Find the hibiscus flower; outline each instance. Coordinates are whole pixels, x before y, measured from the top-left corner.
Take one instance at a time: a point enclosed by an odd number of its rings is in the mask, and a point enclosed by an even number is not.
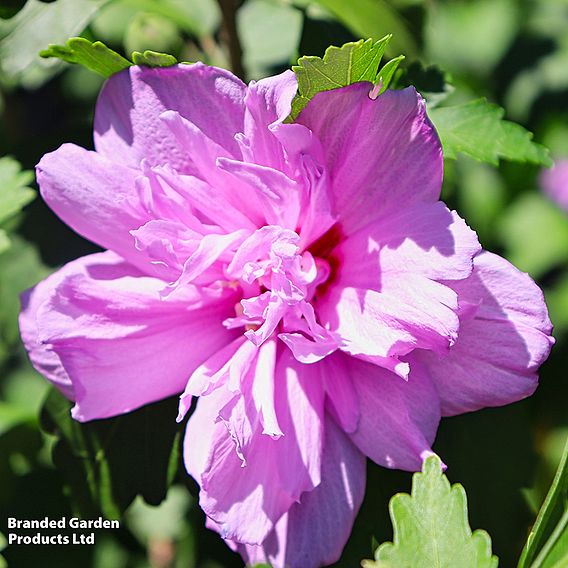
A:
[[[34,366],[75,403],[72,416],[80,421],[116,416],[171,395],[181,394],[179,420],[186,415],[195,396],[199,399],[187,425],[184,454],[187,470],[200,484],[200,503],[212,528],[249,562],[269,561],[277,568],[314,568],[334,562],[340,555],[364,495],[366,456],[384,467],[417,470],[429,453],[441,417],[512,402],[531,395],[537,385],[537,369],[551,349],[551,327],[541,292],[531,279],[500,257],[482,251],[474,232],[439,200],[443,171],[442,148],[419,94],[412,88],[377,95],[368,82],[317,94],[292,124],[286,122],[298,84],[291,71],[246,86],[229,72],[198,63],[161,69],[132,67],[112,77],[103,88],[95,111],[95,152],[68,143],[43,158],[37,168],[41,194],[53,211],[79,234],[108,250],[72,261],[25,295],[20,330]]]

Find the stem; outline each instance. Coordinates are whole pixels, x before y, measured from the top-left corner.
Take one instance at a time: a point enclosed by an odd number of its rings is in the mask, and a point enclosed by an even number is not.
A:
[[[229,54],[232,70],[234,74],[243,79],[245,74],[242,59],[242,49],[237,31],[236,20],[236,12],[241,0],[217,0],[223,16],[222,36],[229,49]]]

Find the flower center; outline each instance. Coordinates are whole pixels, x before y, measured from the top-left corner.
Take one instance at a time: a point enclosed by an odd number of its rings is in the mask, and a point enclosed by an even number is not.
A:
[[[227,277],[239,282],[245,297],[236,307],[236,317],[225,320],[224,325],[230,328],[245,327],[247,338],[259,347],[278,328],[280,332],[278,336],[289,346],[298,358],[297,351],[322,343],[326,346],[323,350],[328,352],[332,344],[336,348],[337,344],[329,332],[317,323],[313,307],[310,302],[317,288],[329,278],[331,265],[325,260],[315,256],[309,251],[300,252],[300,237],[296,232],[276,226],[265,226],[254,233],[241,244],[227,269]]]

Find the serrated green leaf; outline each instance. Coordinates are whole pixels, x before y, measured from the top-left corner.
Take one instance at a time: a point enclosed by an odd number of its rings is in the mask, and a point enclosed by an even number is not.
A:
[[[464,104],[433,109],[428,113],[437,130],[442,142],[445,158],[454,159],[460,152],[480,161],[497,165],[500,159],[522,162],[527,162],[547,166],[553,165],[547,149],[532,141],[532,134],[518,124],[503,120],[504,110],[498,106],[490,103],[483,98]]]
[[[392,80],[397,69],[399,65],[405,58],[402,54],[386,63],[382,68],[378,74],[376,82],[380,86],[379,94],[383,93],[388,87]]]
[[[135,51],[132,54],[132,60],[135,65],[151,67],[168,67],[177,64],[177,59],[173,56],[169,54],[161,53],[149,50],[146,50],[142,53]]]
[[[312,97],[317,93],[347,86],[357,82],[367,81],[373,83],[378,81],[378,69],[386,48],[391,38],[390,34],[377,41],[370,39],[347,43],[340,47],[331,46],[326,51],[323,58],[312,56],[304,56],[298,60],[298,65],[291,68],[296,74],[298,82],[298,93],[292,103],[291,119],[295,118],[307,104]],[[397,63],[388,68],[384,75],[382,89],[386,89],[396,67]]]
[[[568,440],[562,457],[550,489],[540,510],[534,525],[530,533],[520,558],[518,568],[562,568],[568,565]]]
[[[397,494],[391,500],[389,509],[394,529],[394,543],[383,543],[376,552],[375,561],[363,561],[363,568],[495,568],[499,562],[491,552],[491,539],[485,531],[477,530],[472,533],[468,523],[466,493],[460,484],[451,485],[442,471],[441,462],[437,456],[431,456],[424,463],[422,473],[413,474],[412,494]]]
[[[58,45],[50,44],[47,49],[40,52],[40,56],[44,58],[59,58],[69,63],[80,64],[88,69],[97,73],[107,78],[133,64],[101,42],[91,42],[85,38],[77,37],[68,40],[65,45]]]
[[[27,171],[22,171],[20,164],[14,159],[10,157],[2,157],[0,160],[0,225],[19,212],[23,207],[34,199],[36,195],[35,191],[27,186],[34,180],[33,172]]]

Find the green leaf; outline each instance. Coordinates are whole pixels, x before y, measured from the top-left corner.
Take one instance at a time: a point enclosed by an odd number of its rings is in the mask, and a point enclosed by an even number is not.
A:
[[[562,458],[549,491],[541,508],[534,525],[529,535],[519,561],[518,568],[561,568],[568,565],[568,441],[567,441]]]
[[[56,45],[52,44],[46,49],[40,52],[40,57],[47,58],[53,57],[61,59],[69,63],[81,64],[88,69],[97,73],[107,78],[116,73],[130,66],[131,62],[126,59],[100,42],[91,42],[84,38],[76,37],[68,40],[65,45]]]
[[[182,425],[176,423],[177,396],[117,417],[83,423],[76,422],[70,415],[72,404],[53,388],[46,400],[41,419],[43,429],[57,436],[58,440],[53,449],[53,462],[65,474],[74,503],[83,514],[93,514],[100,511],[109,518],[118,518],[138,494],[148,503],[156,506],[164,499],[179,465],[179,448]]]
[[[468,523],[466,493],[460,484],[451,485],[443,473],[440,460],[437,456],[431,456],[424,463],[422,473],[413,474],[412,494],[397,494],[390,501],[390,514],[394,529],[394,543],[383,543],[376,552],[374,561],[364,561],[362,565],[367,568],[495,568],[499,562],[491,552],[491,539],[485,531],[477,530],[472,533]]]
[[[38,57],[38,52],[50,43],[56,44],[65,42],[68,38],[80,34],[86,27],[101,7],[110,0],[58,0],[48,3],[35,0],[28,0],[24,8],[11,20],[0,22],[0,70],[3,77],[9,81],[22,83],[25,87],[37,87],[59,69],[58,61],[44,61]]]
[[[429,116],[436,128],[442,142],[445,158],[454,159],[460,152],[480,161],[497,165],[500,159],[538,164],[548,166],[553,165],[547,149],[532,141],[532,134],[521,126],[503,119],[504,110],[498,106],[490,103],[483,98],[464,104],[433,109],[429,111]]]
[[[132,54],[132,60],[135,65],[151,67],[168,67],[176,64],[177,60],[174,56],[149,50],[146,50],[142,53],[135,51]]]
[[[104,43],[97,41],[93,43],[84,38],[76,37],[68,40],[65,45],[49,45],[47,49],[40,52],[42,58],[58,58],[70,63],[79,64],[94,72],[107,78],[127,68],[133,64],[151,67],[166,67],[177,64],[177,60],[174,56],[149,50],[142,52],[135,51],[132,55],[133,63],[105,45]]]
[[[315,56],[304,56],[298,60],[298,65],[292,68],[296,75],[298,82],[298,93],[292,103],[291,119],[295,119],[312,97],[319,92],[340,88],[358,82],[368,81],[375,84],[379,79],[377,75],[379,66],[391,36],[389,35],[377,41],[370,39],[347,43],[340,47],[331,46],[326,50],[323,59]],[[395,69],[391,66],[384,74],[382,89],[386,89]],[[388,64],[383,69],[387,68]]]
[[[36,192],[27,186],[34,180],[34,174],[30,171],[22,171],[20,164],[14,159],[10,157],[2,157],[0,160],[0,225],[21,211],[21,209],[35,198]]]
[[[379,73],[377,78],[376,83],[381,86],[378,94],[383,93],[387,89],[393,78],[395,73],[398,68],[399,64],[405,59],[405,55],[401,55],[386,63],[382,68]]]

